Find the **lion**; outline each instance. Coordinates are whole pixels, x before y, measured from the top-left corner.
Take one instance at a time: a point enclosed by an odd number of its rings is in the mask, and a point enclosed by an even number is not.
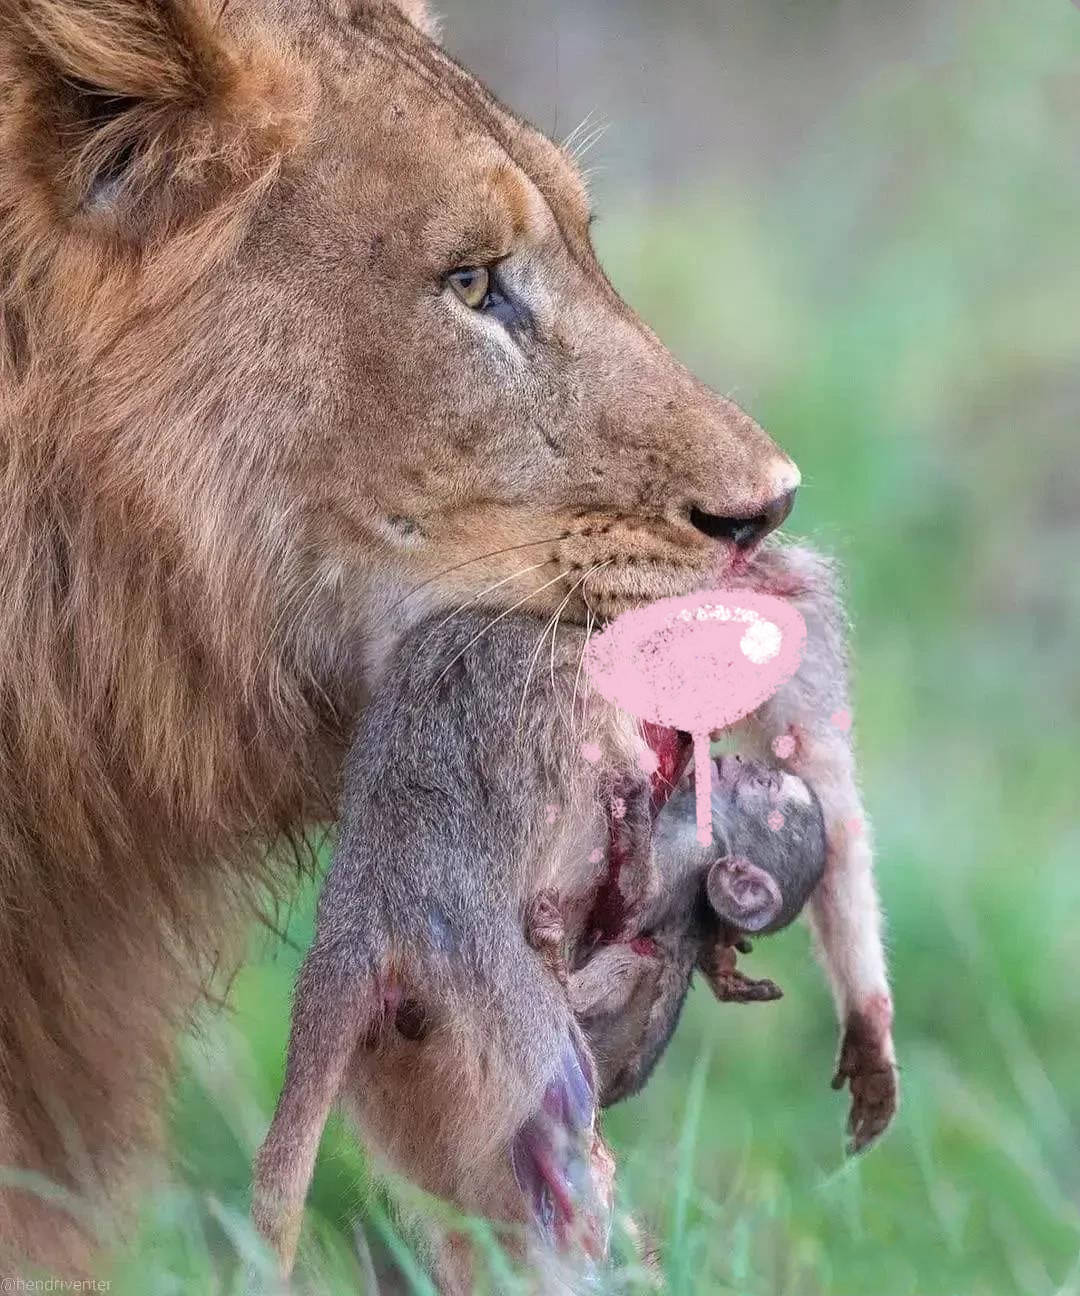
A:
[[[0,588],[0,964],[0,1163],[26,1173],[0,1191],[0,1238],[6,1262],[79,1268],[94,1243],[84,1217],[33,1190],[42,1179],[121,1212],[134,1178],[157,1148],[175,1041],[213,970],[236,961],[245,918],[296,877],[309,825],[332,819],[345,741],[393,642],[424,615],[470,601],[584,620],[723,580],[790,511],[799,470],[746,413],[693,378],[614,292],[591,249],[589,199],[570,155],[511,113],[440,49],[421,0],[0,0]],[[889,1003],[874,959],[855,987],[854,1004]],[[859,944],[841,893],[830,940]]]

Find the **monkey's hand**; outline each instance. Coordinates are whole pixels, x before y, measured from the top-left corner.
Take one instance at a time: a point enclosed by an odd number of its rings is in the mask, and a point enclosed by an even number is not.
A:
[[[541,956],[549,971],[563,987],[567,987],[569,978],[565,948],[565,930],[557,893],[549,888],[537,893],[528,903],[524,917],[524,928],[527,941]]]
[[[717,944],[703,955],[699,967],[717,999],[722,1002],[748,1003],[773,1001],[782,997],[782,990],[770,979],[755,980],[747,977],[736,968],[736,947]]]
[[[848,1124],[849,1152],[853,1154],[864,1150],[886,1130],[897,1110],[899,1102],[898,1077],[887,1013],[871,1011],[866,1013],[854,1012],[849,1017],[842,1040],[836,1072],[831,1085],[837,1091],[850,1084],[852,1103]]]

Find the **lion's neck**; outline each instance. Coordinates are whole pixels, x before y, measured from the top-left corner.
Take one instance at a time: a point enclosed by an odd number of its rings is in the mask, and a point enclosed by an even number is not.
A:
[[[62,1173],[70,1117],[86,1136],[83,1115],[106,1143],[137,1124],[136,1112],[111,1108],[111,1093],[141,1103],[146,1095],[119,1073],[146,1065],[150,1088],[175,1020],[193,1001],[200,963],[212,963],[225,928],[287,872],[267,850],[279,838],[299,842],[307,824],[330,815],[341,748],[340,720],[297,646],[274,632],[275,612],[245,588],[185,568],[162,535],[142,528],[134,510],[103,515],[67,480],[10,443],[0,458],[8,479],[0,535],[0,954],[6,990],[0,998],[0,1132],[7,1113],[37,1113],[31,1126],[0,1139],[0,1160]],[[34,1095],[46,1091],[57,1100],[47,1114]]]

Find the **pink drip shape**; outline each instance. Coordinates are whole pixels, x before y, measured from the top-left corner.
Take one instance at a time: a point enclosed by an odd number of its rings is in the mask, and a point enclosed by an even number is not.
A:
[[[705,845],[712,839],[710,779],[698,773],[709,769],[711,733],[727,728],[761,706],[795,673],[801,660],[806,634],[803,618],[793,606],[776,597],[747,589],[710,590],[662,600],[624,613],[587,644],[584,663],[595,688],[610,701],[644,721],[688,732],[693,738],[698,838]]]

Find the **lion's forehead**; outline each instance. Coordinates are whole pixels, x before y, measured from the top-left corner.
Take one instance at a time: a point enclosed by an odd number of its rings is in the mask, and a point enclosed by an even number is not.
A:
[[[568,153],[502,104],[477,79],[393,9],[376,4],[285,5],[273,0],[250,0],[248,20],[257,13],[261,39],[265,39],[264,19],[271,15],[281,41],[286,42],[316,76],[333,105],[336,131],[351,117],[355,124],[354,143],[376,170],[405,183],[405,194],[424,192],[428,216],[438,206],[461,219],[484,222],[483,207],[505,216],[501,237],[530,238],[557,231],[574,252],[587,257],[590,204],[584,181]],[[312,138],[321,136],[316,122]]]

